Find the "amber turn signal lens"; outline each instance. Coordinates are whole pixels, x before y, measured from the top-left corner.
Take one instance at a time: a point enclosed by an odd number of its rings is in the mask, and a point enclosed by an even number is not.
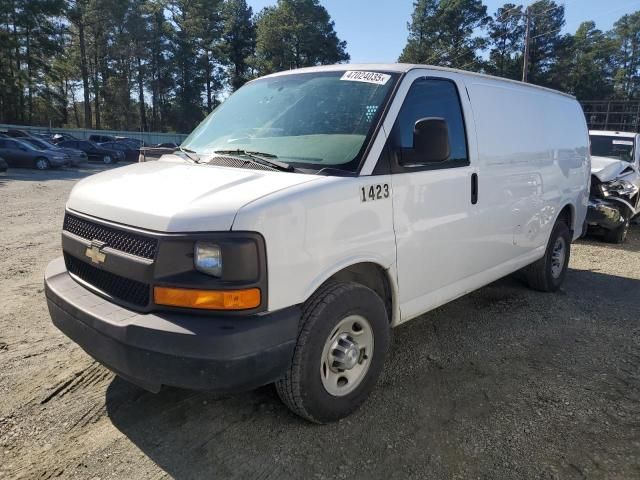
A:
[[[154,300],[156,304],[161,305],[199,309],[220,310],[239,310],[250,309],[258,307],[261,302],[261,296],[260,289],[256,288],[240,290],[226,290],[222,291],[210,290],[202,290],[160,287],[154,287]]]

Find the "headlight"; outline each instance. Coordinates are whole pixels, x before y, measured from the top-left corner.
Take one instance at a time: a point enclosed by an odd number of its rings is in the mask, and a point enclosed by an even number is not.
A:
[[[220,246],[214,243],[205,241],[199,241],[195,243],[194,252],[194,265],[197,270],[206,274],[216,277],[222,277],[222,255]]]
[[[616,180],[611,182],[601,183],[599,186],[600,191],[603,196],[606,197],[613,195],[621,197],[626,197],[630,198],[637,194],[639,190],[637,186],[626,180]]]

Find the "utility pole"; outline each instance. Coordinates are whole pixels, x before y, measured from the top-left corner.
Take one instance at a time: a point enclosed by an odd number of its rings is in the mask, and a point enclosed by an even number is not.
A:
[[[527,83],[528,79],[529,59],[530,27],[530,6],[527,6],[524,16],[525,18],[525,29],[524,50],[523,61],[522,82]]]

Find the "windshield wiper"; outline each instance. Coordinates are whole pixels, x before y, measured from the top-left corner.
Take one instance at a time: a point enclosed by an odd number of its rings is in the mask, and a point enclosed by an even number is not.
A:
[[[248,157],[250,161],[264,166],[268,166],[279,170],[291,172],[295,170],[294,167],[285,162],[277,160],[277,155],[262,152],[241,150],[240,148],[235,150],[218,150],[214,151],[215,154],[243,156]]]
[[[179,146],[181,147],[178,147],[181,152],[183,152],[186,157],[190,160],[195,163],[200,163],[200,160],[198,154],[193,150]],[[196,158],[193,157],[189,154],[195,154]]]

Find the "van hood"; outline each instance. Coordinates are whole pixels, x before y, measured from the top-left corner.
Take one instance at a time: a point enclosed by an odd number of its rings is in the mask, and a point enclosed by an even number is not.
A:
[[[606,157],[592,156],[591,167],[591,173],[595,176],[602,182],[610,181],[618,177],[623,172],[626,170],[631,171],[633,168],[631,163],[621,160],[614,159]]]
[[[289,187],[323,178],[318,176],[285,172],[263,171],[186,163],[182,158],[171,156],[167,159],[116,168],[91,176],[81,181],[73,188],[66,207],[84,214],[130,226],[161,232],[225,231],[231,229],[237,212],[244,205],[259,198]]]

